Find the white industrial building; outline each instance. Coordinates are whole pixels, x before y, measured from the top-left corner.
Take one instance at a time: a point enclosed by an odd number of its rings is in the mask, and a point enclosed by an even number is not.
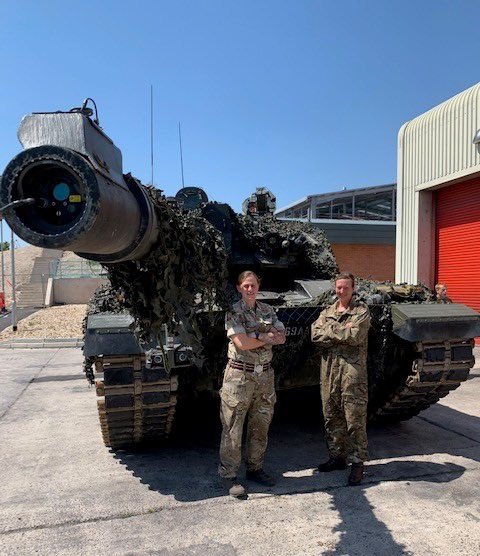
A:
[[[398,137],[397,222],[396,257],[396,281],[412,283],[422,282],[431,287],[437,282],[445,282],[448,287],[448,294],[454,301],[464,303],[480,311],[480,87],[479,83],[403,125]]]
[[[395,237],[396,215],[395,197],[396,185],[390,184],[359,188],[316,194],[304,197],[276,211],[277,219],[305,221],[323,229],[332,246],[334,254],[340,269],[349,271],[360,277],[381,280],[394,280],[395,272]]]

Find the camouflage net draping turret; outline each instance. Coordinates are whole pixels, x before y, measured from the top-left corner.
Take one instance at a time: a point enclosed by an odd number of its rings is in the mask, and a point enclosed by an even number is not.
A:
[[[200,355],[202,346],[202,335],[197,324],[196,316],[199,312],[203,313],[225,308],[226,304],[225,290],[227,258],[220,233],[211,225],[198,215],[192,212],[182,212],[168,204],[161,192],[149,187],[148,192],[154,204],[159,224],[158,240],[150,252],[143,260],[106,265],[113,290],[124,292],[125,306],[134,317],[136,326],[135,332],[142,339],[147,340],[150,334],[159,335],[164,324],[181,336],[182,340]]]
[[[159,336],[164,324],[186,344],[191,347],[195,362],[200,366],[205,356],[219,360],[218,354],[209,353],[214,349],[220,352],[216,335],[212,341],[212,330],[219,327],[219,315],[237,295],[233,284],[227,284],[231,260],[239,251],[247,254],[256,253],[266,257],[272,255],[264,239],[274,235],[277,241],[275,256],[289,259],[296,278],[332,278],[338,270],[330,245],[323,231],[306,223],[278,221],[274,217],[254,218],[237,215],[228,207],[227,215],[231,222],[233,240],[232,253],[228,254],[222,234],[203,217],[202,209],[184,211],[169,203],[160,191],[149,187],[147,191],[155,207],[159,224],[158,240],[148,255],[143,260],[103,265],[107,270],[111,285],[98,291],[90,302],[88,313],[129,311],[135,319],[135,333],[140,340],[148,340],[151,334]],[[92,375],[87,361],[86,370],[87,376]]]
[[[333,278],[339,271],[331,246],[323,230],[305,222],[278,220],[274,217],[268,215],[261,218],[255,218],[238,215],[234,224],[241,239],[246,244],[244,248],[252,251],[264,249],[265,238],[274,234],[279,236],[280,241],[286,241],[298,250],[299,256],[295,257],[295,273],[298,278],[323,279]]]
[[[225,344],[222,323],[223,312],[236,295],[234,284],[227,284],[227,278],[234,279],[231,272],[232,262],[239,253],[258,254],[262,257],[275,257],[290,264],[295,278],[314,279],[332,279],[332,290],[306,303],[309,307],[324,307],[333,301],[333,279],[338,269],[331,247],[323,231],[307,223],[280,221],[270,216],[255,218],[237,215],[229,207],[226,214],[231,223],[231,251],[227,251],[225,238],[203,215],[202,209],[184,211],[168,203],[159,190],[147,188],[156,210],[159,224],[158,240],[148,255],[140,261],[105,265],[111,282],[111,287],[100,289],[91,300],[88,313],[129,311],[135,319],[135,331],[140,340],[148,340],[151,335],[158,336],[164,324],[182,343],[191,347],[194,363],[200,367],[205,363],[210,372],[218,373],[223,365],[225,354]],[[356,296],[370,305],[372,316],[371,345],[369,351],[369,369],[375,369],[375,387],[383,388],[388,373],[386,369],[392,367],[391,303],[424,303],[433,301],[433,293],[423,286],[398,285],[359,279],[356,285]],[[314,348],[309,341],[309,331],[305,330],[303,334],[290,337],[286,345],[276,348],[274,362],[278,370],[293,366],[300,368],[313,358]],[[92,380],[91,362],[87,361],[85,367],[87,377]],[[275,238],[274,249],[270,249],[266,238]]]

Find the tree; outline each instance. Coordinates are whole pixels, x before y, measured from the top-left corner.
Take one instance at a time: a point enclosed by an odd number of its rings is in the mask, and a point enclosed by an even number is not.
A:
[[[2,245],[3,251],[8,251],[10,248],[10,243],[8,241],[4,241]]]

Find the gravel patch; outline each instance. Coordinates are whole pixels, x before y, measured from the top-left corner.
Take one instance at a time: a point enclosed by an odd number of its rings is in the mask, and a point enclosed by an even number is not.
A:
[[[4,341],[9,339],[28,338],[79,338],[83,337],[82,326],[82,322],[84,318],[87,306],[83,304],[81,305],[71,305],[55,306],[39,310],[35,313],[21,320],[18,324],[17,332],[13,333],[11,325],[0,333],[0,341]]]

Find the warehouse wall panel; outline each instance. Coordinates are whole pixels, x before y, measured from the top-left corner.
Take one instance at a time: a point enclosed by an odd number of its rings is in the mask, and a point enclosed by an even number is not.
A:
[[[429,253],[425,253],[426,242],[419,237],[419,221],[421,221],[420,233],[424,234],[423,209],[424,204],[419,194],[423,191],[431,191],[480,174],[480,150],[472,141],[475,134],[480,128],[480,83],[472,87],[402,126],[399,132],[398,141],[397,212],[397,225],[396,280],[415,283],[424,276],[422,266],[426,258],[431,258]]]

